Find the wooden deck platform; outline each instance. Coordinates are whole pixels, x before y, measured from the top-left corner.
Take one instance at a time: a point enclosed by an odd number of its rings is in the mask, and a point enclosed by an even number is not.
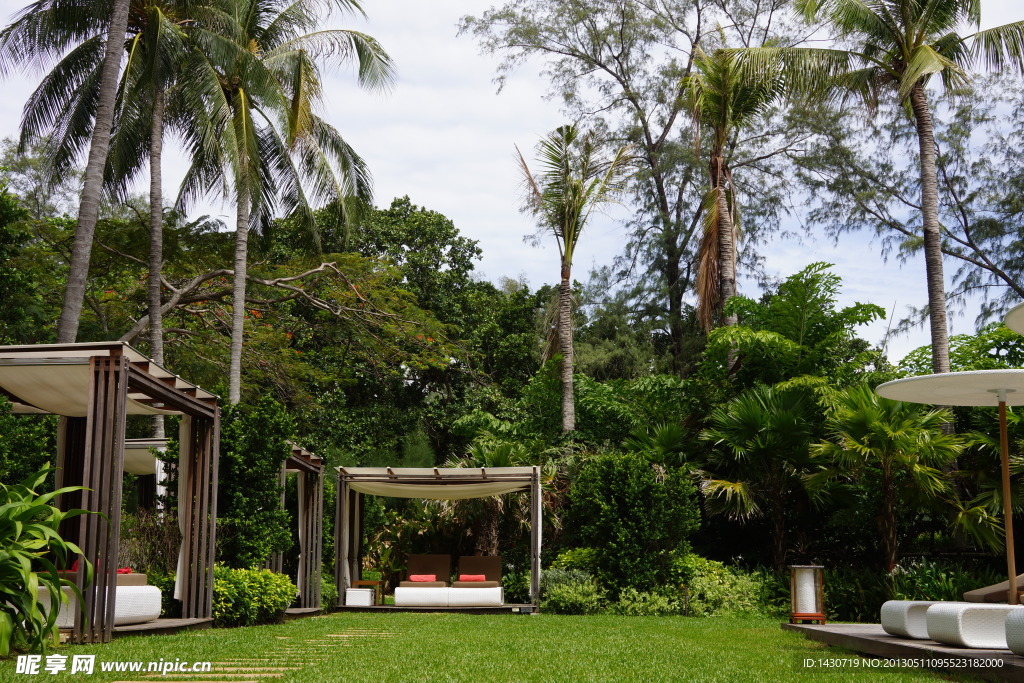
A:
[[[335,607],[332,611],[345,612],[417,612],[489,614],[531,614],[537,612],[537,606],[530,604],[507,604],[500,606],[494,606],[474,607],[470,606],[460,607],[426,607],[383,605],[371,605],[367,606],[355,605]]]
[[[115,626],[113,630],[113,638],[134,635],[154,635],[171,634],[186,630],[196,630],[212,628],[213,618],[197,619],[166,619],[162,618],[149,622],[129,625]]]
[[[1005,650],[970,649],[941,644],[935,641],[908,639],[893,636],[884,632],[880,624],[782,624],[783,629],[800,633],[809,639],[845,649],[870,657],[894,660],[929,660],[941,666],[931,666],[927,668],[975,676],[988,680],[1015,681],[1024,682],[1024,658]]]

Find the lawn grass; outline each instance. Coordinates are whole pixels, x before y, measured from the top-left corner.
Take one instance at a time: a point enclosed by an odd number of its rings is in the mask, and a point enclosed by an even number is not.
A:
[[[176,635],[120,638],[107,645],[63,647],[59,654],[96,654],[96,673],[75,679],[91,682],[145,680],[145,674],[100,672],[100,663],[120,661],[213,661],[213,673],[185,676],[173,674],[148,680],[245,680],[244,676],[217,676],[218,667],[284,667],[265,671],[283,673],[283,677],[254,680],[315,682],[340,681],[641,681],[680,680],[707,681],[853,680],[934,681],[942,678],[929,672],[904,669],[892,672],[810,671],[799,667],[804,658],[857,658],[781,630],[777,620],[754,618],[712,618],[595,616],[336,613],[272,626],[187,632]],[[67,674],[29,676],[16,674],[14,661],[1,661],[0,681],[70,680]]]

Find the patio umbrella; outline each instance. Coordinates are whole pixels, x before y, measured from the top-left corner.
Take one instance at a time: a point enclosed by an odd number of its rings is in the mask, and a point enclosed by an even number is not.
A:
[[[1006,412],[1006,405],[1024,405],[1024,369],[1000,369],[946,373],[918,376],[892,381],[878,386],[875,390],[877,394],[885,398],[907,402],[952,406],[994,406],[998,407],[1000,442],[1004,525],[1009,583],[1009,604],[1017,604],[1017,578],[1014,554]]]
[[[1009,311],[1004,320],[1004,324],[1010,329],[1019,333],[1024,334],[1024,304],[1020,304]]]

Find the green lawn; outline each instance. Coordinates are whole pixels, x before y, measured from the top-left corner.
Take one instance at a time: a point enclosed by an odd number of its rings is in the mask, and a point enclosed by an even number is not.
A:
[[[215,669],[209,674],[154,676],[147,680],[235,680],[324,682],[350,680],[383,681],[637,681],[660,680],[737,681],[818,680],[941,680],[937,675],[913,670],[890,672],[808,671],[797,666],[803,658],[854,657],[781,630],[776,620],[744,618],[625,617],[611,616],[577,617],[546,615],[372,614],[340,613],[273,626],[200,631],[175,635],[123,638],[104,646],[61,647],[59,654],[96,654],[96,673],[74,679],[85,681],[142,681],[146,674],[100,672],[100,664],[122,661],[212,661]],[[69,680],[69,674],[16,675],[14,661],[1,661],[0,681]],[[237,674],[263,666],[262,673],[282,673],[283,677],[251,678]],[[236,675],[217,677],[217,671]]]

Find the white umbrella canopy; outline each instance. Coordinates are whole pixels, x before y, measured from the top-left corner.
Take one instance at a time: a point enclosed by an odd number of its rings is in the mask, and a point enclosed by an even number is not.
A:
[[[997,407],[1002,394],[1005,405],[1024,405],[1024,369],[995,369],[989,370],[968,371],[916,376],[892,381],[878,386],[875,392],[885,398],[907,402],[948,406]]]
[[[990,370],[955,372],[917,376],[888,382],[878,386],[875,390],[880,397],[899,401],[947,406],[997,407],[999,420],[1004,528],[1009,583],[1008,604],[1018,604],[1017,577],[1014,555],[1008,445],[1005,410],[1007,405],[1024,405],[1024,369],[996,369]]]
[[[1005,317],[1004,322],[1005,326],[1010,329],[1021,334],[1024,334],[1024,304],[1019,304],[1008,312]]]

